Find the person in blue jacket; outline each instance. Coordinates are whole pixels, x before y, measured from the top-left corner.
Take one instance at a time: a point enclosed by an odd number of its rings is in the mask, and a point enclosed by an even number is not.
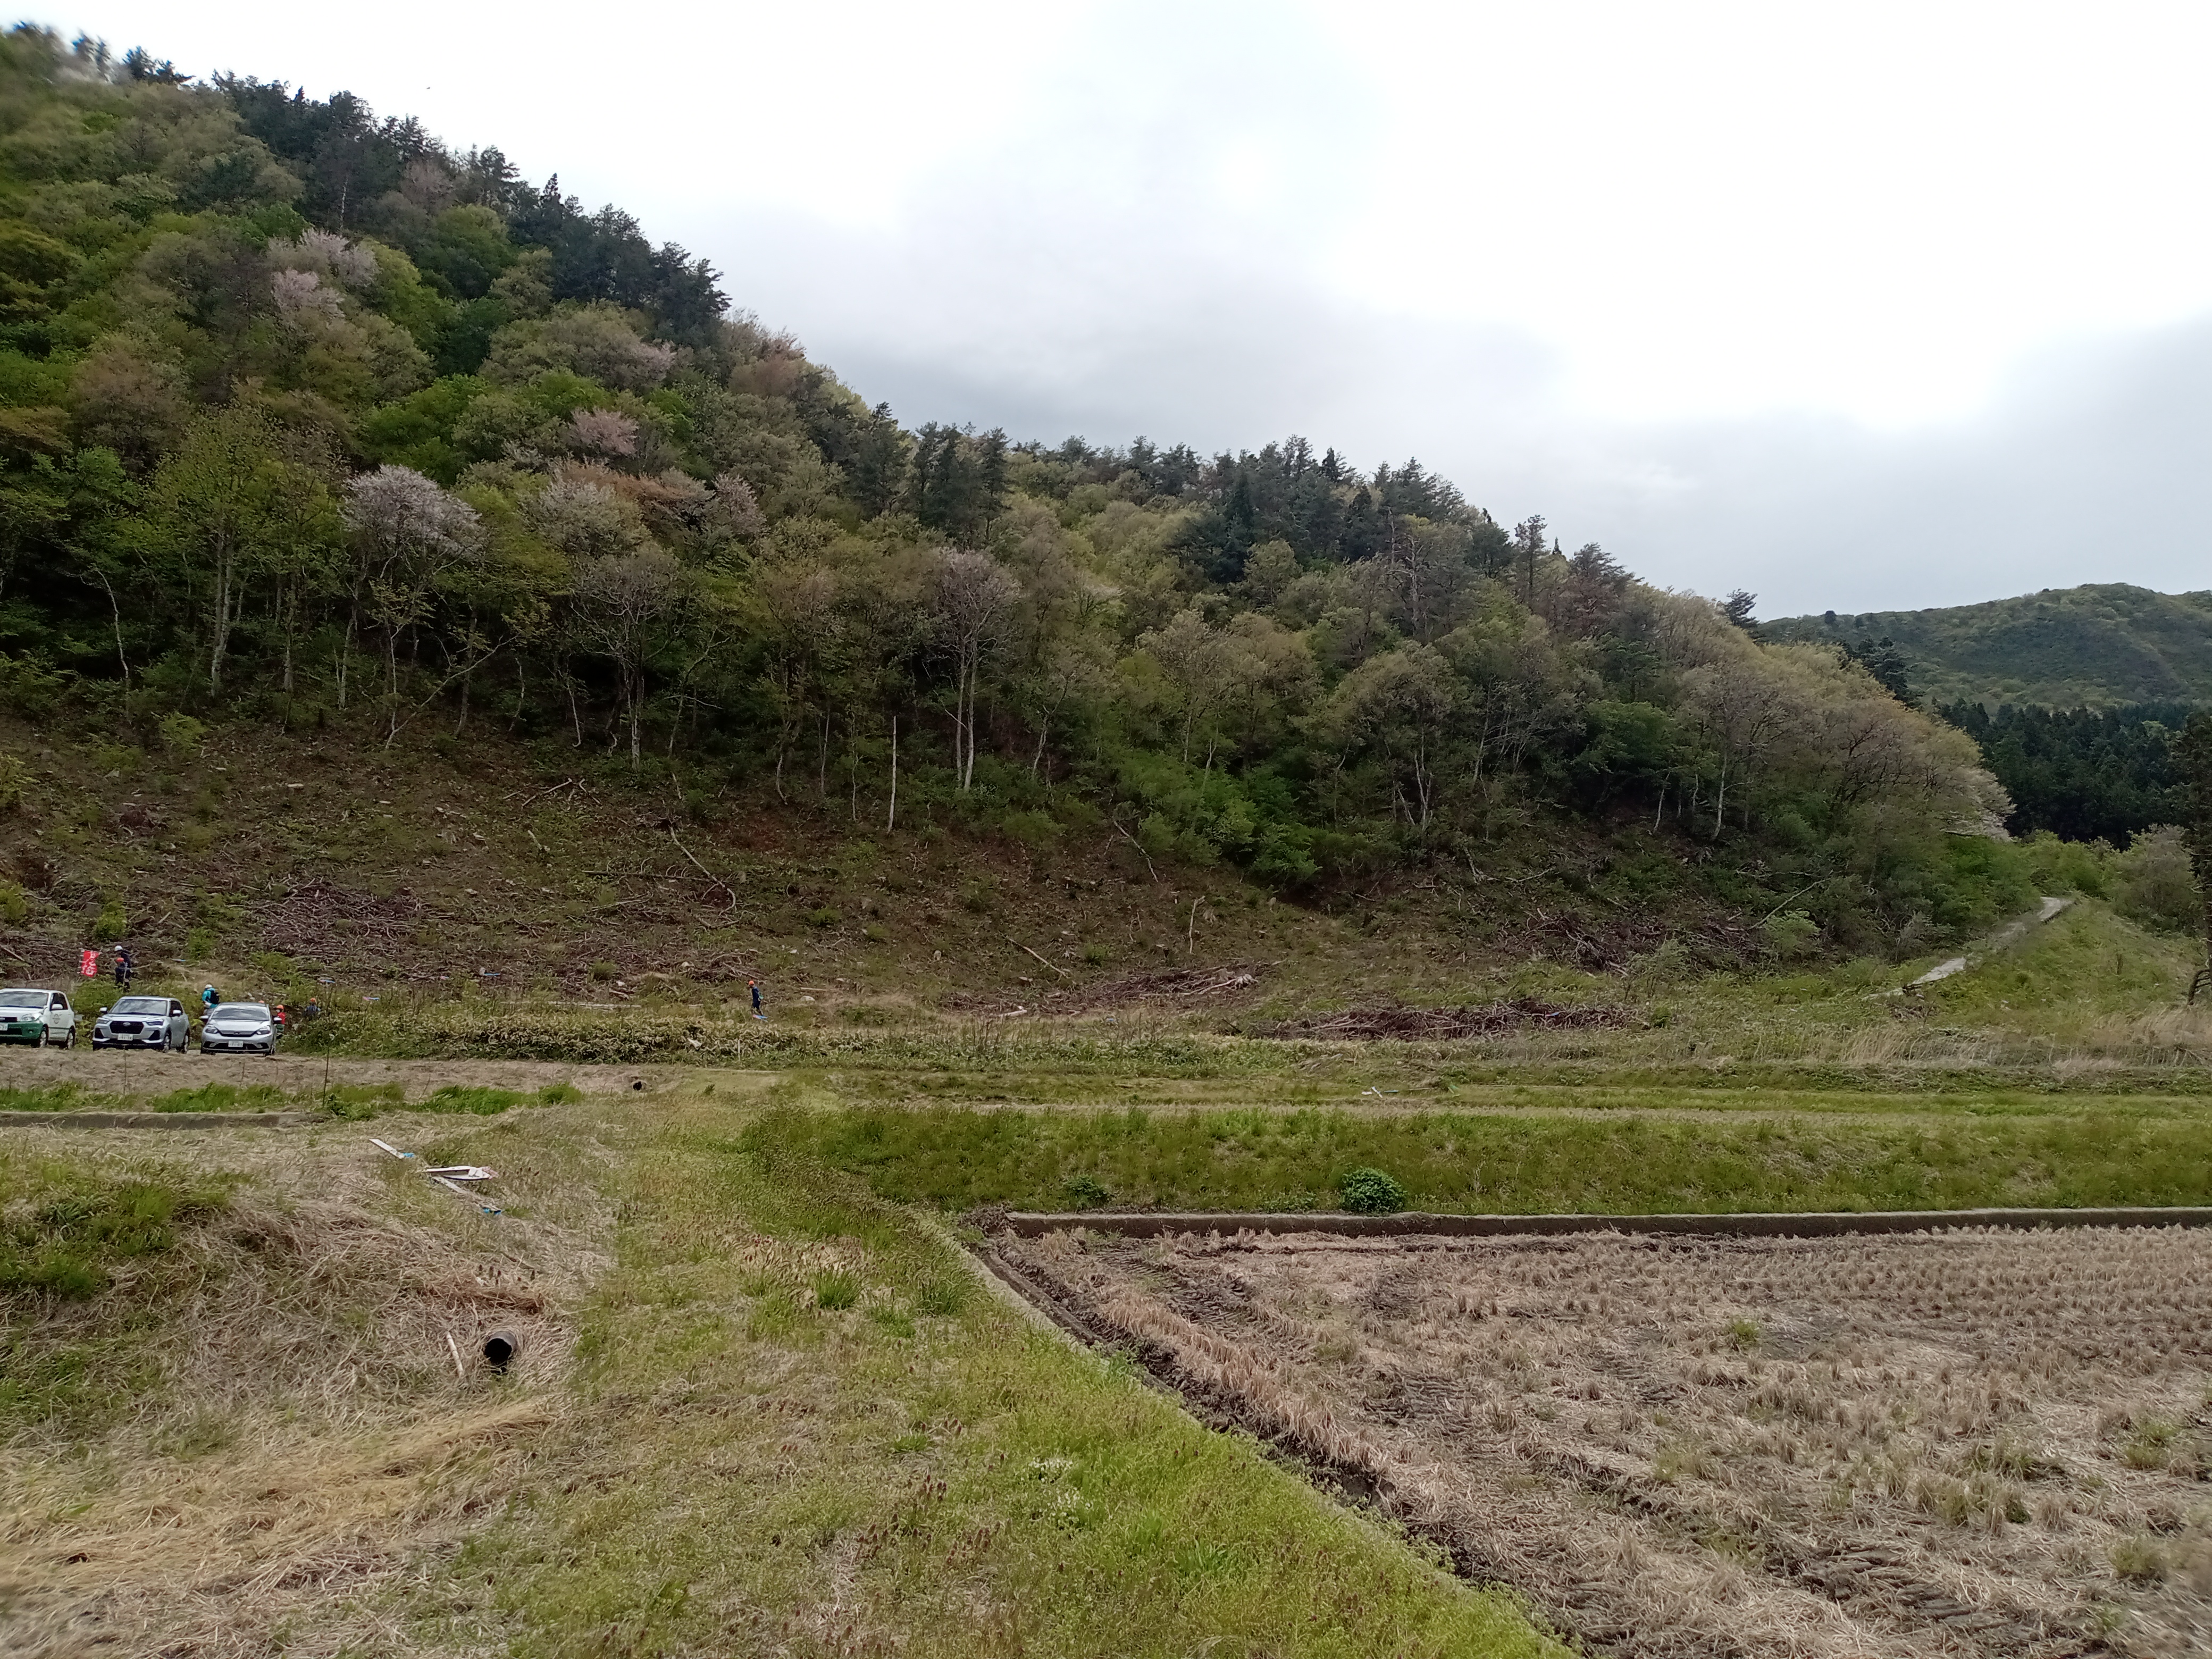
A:
[[[749,979],[749,985],[752,1013],[756,1019],[764,1020],[762,994],[757,979]]]

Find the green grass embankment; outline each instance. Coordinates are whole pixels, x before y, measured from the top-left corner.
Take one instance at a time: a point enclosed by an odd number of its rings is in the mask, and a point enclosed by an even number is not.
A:
[[[2017,1100],[1990,1114],[1675,1116],[1624,1108],[1610,1115],[1219,1111],[1078,1113],[959,1109],[781,1110],[750,1132],[756,1142],[786,1141],[865,1178],[881,1196],[956,1211],[985,1204],[1036,1210],[1105,1206],[1231,1211],[1332,1209],[1347,1170],[1377,1167],[1403,1183],[1410,1209],[1469,1213],[1789,1212],[2212,1204],[2212,1139],[2206,1115],[2183,1103],[2040,1113]]]
[[[1555,1654],[1508,1598],[1455,1584],[1413,1548],[1333,1506],[1242,1437],[1212,1434],[1123,1369],[1079,1353],[977,1287],[955,1249],[905,1212],[770,1138],[738,1150],[727,1118],[643,1134],[618,1182],[615,1261],[583,1315],[570,1425],[540,1446],[537,1461],[563,1478],[531,1487],[455,1563],[453,1578],[493,1604],[510,1651],[526,1659],[605,1651],[897,1652],[915,1656],[1041,1653],[1498,1656]]]
[[[410,1100],[398,1085],[337,1085],[312,1091],[287,1091],[272,1085],[212,1083],[145,1096],[105,1092],[73,1081],[23,1086],[0,1086],[0,1112],[155,1112],[170,1114],[299,1112],[342,1119],[362,1120],[391,1110],[489,1115],[526,1103],[549,1103],[578,1097],[574,1088],[558,1084],[530,1092],[493,1087],[447,1085]]]
[[[18,1522],[51,1629],[92,1607],[135,1652],[204,1636],[276,1647],[310,1626],[345,1650],[475,1651],[489,1631],[514,1659],[690,1653],[975,1655],[1267,1653],[1285,1659],[1565,1659],[1510,1596],[1454,1581],[1425,1549],[1329,1500],[1245,1437],[1209,1431],[1127,1366],[1079,1351],[989,1291],[942,1230],[775,1137],[745,1143],[750,1108],[702,1091],[661,1091],[635,1111],[597,1097],[496,1119],[447,1118],[423,1158],[495,1164],[505,1214],[488,1217],[343,1133],[161,1142],[168,1164],[146,1164],[143,1142],[70,1136],[65,1170],[36,1127],[0,1142],[0,1261],[30,1264],[0,1283],[0,1372],[40,1390],[0,1419],[0,1474],[39,1499]],[[520,1319],[534,1334],[516,1376],[450,1365],[447,1340]],[[371,1582],[294,1571],[331,1549],[410,1565]],[[202,1215],[191,1194],[235,1180],[230,1207]]]

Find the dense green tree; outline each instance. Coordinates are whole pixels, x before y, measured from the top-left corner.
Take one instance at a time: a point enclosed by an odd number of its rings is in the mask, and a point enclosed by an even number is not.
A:
[[[2153,704],[2102,710],[2001,707],[1993,713],[1976,702],[1941,707],[1939,715],[1975,738],[1990,769],[2014,803],[2007,824],[2015,835],[2049,831],[2070,840],[2102,841],[2121,847],[2142,830],[2180,821],[2185,811],[2183,784],[2175,769],[2172,742],[2191,712],[2182,704]]]
[[[2188,997],[2191,1003],[2212,977],[2212,714],[2192,714],[2173,745],[2174,757],[2186,795],[2187,809],[2181,829],[2203,911],[2207,963],[2193,976]]]

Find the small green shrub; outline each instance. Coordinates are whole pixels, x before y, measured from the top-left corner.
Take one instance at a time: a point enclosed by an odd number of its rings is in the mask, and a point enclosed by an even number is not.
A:
[[[1092,966],[1102,966],[1111,959],[1111,951],[1103,944],[1093,942],[1083,946],[1082,957],[1086,963]]]
[[[2156,1419],[2144,1419],[2134,1423],[2131,1434],[2122,1449],[2123,1459],[2131,1469],[2148,1470],[2164,1468],[2169,1461],[2179,1431],[2176,1424]]]
[[[880,925],[871,923],[863,927],[863,937],[872,943],[881,944],[889,942],[890,935]]]
[[[2109,1556],[2117,1575],[2129,1583],[2145,1585],[2158,1583],[2166,1577],[2170,1565],[2165,1551],[2157,1540],[2143,1534],[2132,1534],[2112,1544]]]
[[[1078,1174],[1065,1182],[1063,1190],[1073,1207],[1082,1209],[1102,1207],[1112,1201],[1112,1194],[1107,1187],[1092,1174]]]
[[[204,927],[195,927],[188,930],[186,939],[186,960],[195,963],[204,962],[211,956],[216,939],[211,930]]]
[[[2115,860],[2118,876],[2116,908],[2132,920],[2149,927],[2185,933],[2203,924],[2203,907],[2198,896],[2181,829],[2163,825],[2137,835],[2128,850]]]
[[[805,918],[808,926],[819,929],[831,927],[836,924],[840,919],[839,914],[835,908],[824,906],[808,912]]]
[[[23,801],[23,789],[26,770],[21,758],[12,755],[0,755],[0,812],[12,812],[20,809]]]
[[[93,926],[93,936],[95,943],[109,943],[124,938],[128,931],[128,916],[120,901],[112,897],[104,899],[102,907]]]
[[[1763,1337],[1762,1328],[1757,1319],[1741,1317],[1731,1322],[1728,1328],[1728,1335],[1730,1344],[1740,1352],[1748,1352],[1759,1347]]]
[[[583,1098],[583,1092],[573,1084],[556,1083],[542,1087],[538,1092],[538,1099],[544,1104],[568,1104],[580,1102]]]
[[[1407,1194],[1401,1183],[1383,1170],[1370,1167],[1358,1167],[1347,1171],[1339,1182],[1339,1191],[1344,1210],[1358,1214],[1386,1214],[1403,1211],[1407,1206]]]
[[[1030,811],[1010,814],[1002,822],[1000,828],[1011,839],[1034,851],[1049,845],[1061,834],[1061,826],[1048,813],[1039,811]]]
[[[173,713],[161,719],[158,729],[162,746],[168,752],[183,757],[196,755],[203,746],[206,737],[206,726],[197,719],[181,713]]]
[[[1761,933],[1769,951],[1783,959],[1796,959],[1810,954],[1816,949],[1820,935],[1819,927],[1805,912],[1792,910],[1766,918],[1761,924]]]
[[[848,1310],[858,1304],[861,1285],[856,1275],[843,1270],[829,1270],[817,1275],[814,1280],[816,1305],[822,1310],[835,1311]]]
[[[617,978],[616,965],[611,962],[602,960],[593,962],[589,968],[590,977],[596,982],[605,983]]]
[[[976,915],[987,914],[992,909],[994,901],[993,884],[987,879],[979,878],[966,884],[962,891],[961,902],[964,908]]]

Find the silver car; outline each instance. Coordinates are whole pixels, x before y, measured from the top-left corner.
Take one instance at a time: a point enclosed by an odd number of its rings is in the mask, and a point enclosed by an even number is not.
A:
[[[112,1007],[101,1009],[93,1028],[92,1048],[185,1052],[191,1028],[180,1000],[156,996],[133,995],[122,998]]]
[[[221,1003],[208,1013],[201,1029],[200,1052],[204,1054],[220,1052],[259,1053],[273,1056],[276,1051],[279,1030],[270,1008],[264,1003]]]
[[[74,1047],[77,1019],[66,994],[42,988],[0,988],[0,1042],[27,1043],[34,1047]]]

